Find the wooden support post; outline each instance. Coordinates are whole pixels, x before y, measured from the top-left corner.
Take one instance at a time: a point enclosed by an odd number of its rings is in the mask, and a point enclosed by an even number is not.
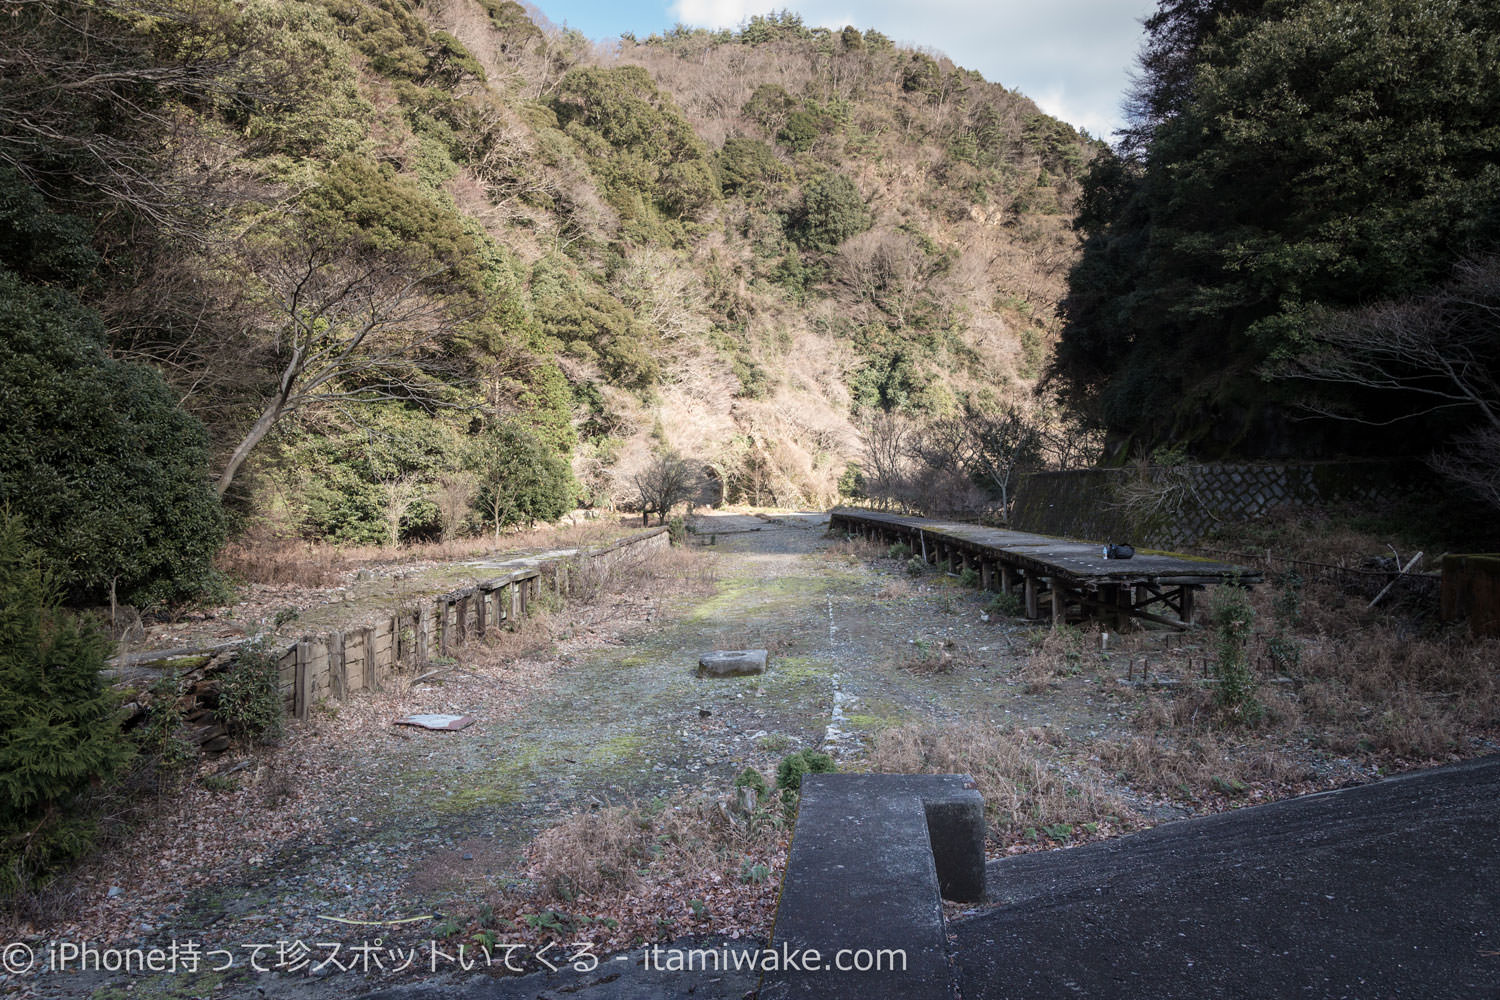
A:
[[[379,684],[378,664],[375,647],[375,631],[373,627],[367,627],[362,630],[364,643],[364,681],[366,689],[375,689]]]
[[[1002,564],[1000,570],[1001,594],[1011,594],[1015,587],[1015,572],[1010,566]]]
[[[342,700],[348,697],[345,632],[340,631],[329,634],[329,671],[333,697]]]
[[[1052,623],[1054,627],[1064,624],[1066,617],[1066,594],[1064,585],[1054,576],[1050,581],[1052,616]]]
[[[1119,610],[1116,616],[1117,623],[1116,630],[1122,632],[1127,625],[1134,607],[1135,587],[1128,585],[1121,585],[1117,588],[1116,603]]]
[[[513,580],[504,586],[508,596],[506,617],[512,632],[519,627],[518,621],[521,610],[521,597],[518,583]]]
[[[305,640],[296,643],[294,691],[294,714],[297,719],[307,719],[312,697],[312,681],[309,665],[311,654],[311,643]]]
[[[1194,592],[1196,588],[1192,586],[1184,586],[1182,589],[1180,618],[1182,622],[1189,625],[1193,624],[1194,610]]]
[[[485,636],[487,628],[488,606],[492,596],[491,592],[476,587],[477,604],[476,611],[476,632],[481,639]]]
[[[993,567],[991,562],[986,559],[981,559],[979,564],[980,566],[980,581],[981,589],[987,592],[992,589],[993,577]]]
[[[415,655],[417,664],[425,664],[428,659],[428,637],[422,608],[418,607],[414,613],[413,632],[415,643]]]
[[[468,617],[470,597],[464,596],[459,598],[456,604],[456,645],[462,645],[468,640]]]
[[[450,602],[440,598],[435,604],[436,613],[437,647],[440,656],[446,656],[448,652],[449,633],[448,622],[451,606]]]
[[[1024,576],[1025,616],[1032,620],[1040,618],[1039,599],[1036,577],[1028,571]]]
[[[930,562],[928,554],[928,550],[925,538],[925,533],[919,530],[918,535],[920,543],[921,552],[921,556],[924,563]]]

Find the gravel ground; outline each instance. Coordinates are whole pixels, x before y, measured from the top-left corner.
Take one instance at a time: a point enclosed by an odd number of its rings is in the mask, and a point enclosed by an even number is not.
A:
[[[692,933],[753,942],[768,936],[783,855],[773,847],[761,859],[771,876],[753,887],[722,871],[679,886],[646,880],[628,893],[570,902],[571,912],[599,918],[586,929],[527,926],[558,904],[536,893],[525,850],[537,834],[569,816],[620,804],[722,795],[747,765],[772,774],[777,760],[797,748],[818,747],[855,766],[874,734],[908,722],[964,722],[1022,734],[1055,772],[1104,785],[1133,825],[1296,793],[1314,785],[1253,786],[1235,803],[1204,796],[1187,805],[1119,784],[1099,763],[1100,744],[1133,739],[1146,689],[1126,683],[1137,657],[1155,656],[1149,635],[1128,657],[1044,646],[1041,629],[986,613],[977,594],[950,577],[905,575],[902,564],[826,537],[826,515],[718,514],[698,520],[687,554],[674,554],[676,579],[662,583],[644,572],[488,644],[472,644],[431,675],[317,711],[272,750],[214,761],[217,778],[161,802],[154,821],[76,874],[52,919],[13,929],[4,938],[61,958],[59,943],[108,949],[92,962],[107,965],[127,949],[165,949],[191,941],[199,948],[196,972],[179,950],[175,973],[95,970],[0,976],[0,990],[41,998],[337,997],[394,987],[463,992],[483,970],[463,968],[442,936],[447,924],[471,929],[485,905],[513,921],[520,944],[584,939],[610,970],[608,952]],[[699,653],[733,648],[768,648],[773,666],[763,677],[707,680],[694,675]],[[459,733],[437,733],[391,725],[410,711],[467,714],[476,722]],[[1367,779],[1368,764],[1322,755],[1316,788]],[[993,856],[1046,847],[1034,838],[991,842]],[[564,986],[545,978],[509,981],[522,997]],[[738,986],[687,985],[701,997]],[[1190,663],[1194,650],[1179,640],[1171,655]],[[914,669],[914,662],[937,657],[940,669]]]
[[[471,646],[433,678],[317,711],[273,751],[215,762],[217,792],[195,782],[128,843],[97,858],[73,880],[69,918],[19,931],[43,957],[54,942],[95,942],[100,948],[149,949],[192,940],[202,951],[197,974],[59,972],[5,983],[35,997],[108,996],[127,985],[135,996],[251,995],[303,990],[332,995],[433,972],[428,939],[445,917],[458,917],[501,886],[526,887],[525,846],[538,831],[579,810],[700,791],[721,795],[745,765],[769,772],[789,749],[820,746],[846,758],[857,753],[868,733],[901,717],[954,715],[982,684],[983,676],[920,678],[898,668],[912,641],[965,641],[999,666],[1010,653],[1005,633],[984,625],[975,600],[942,580],[904,587],[899,597],[883,596],[891,580],[854,557],[828,552],[824,517],[723,515],[704,520],[694,558],[684,593],[617,591],[591,604],[576,604],[490,646]],[[702,650],[769,647],[774,665],[766,677],[703,681],[692,670]],[[775,879],[742,908],[721,905],[712,924],[690,929],[752,937],[768,931]],[[283,946],[326,944],[356,949],[379,937],[381,965],[401,965],[405,947],[422,951],[403,975],[341,971],[353,958],[344,950],[320,970],[329,948],[288,956]],[[477,722],[460,733],[436,733],[390,725],[394,718],[414,711],[468,714]]]

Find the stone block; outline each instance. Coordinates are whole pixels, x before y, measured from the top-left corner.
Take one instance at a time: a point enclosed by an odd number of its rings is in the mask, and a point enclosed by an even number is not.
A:
[[[757,675],[765,672],[767,665],[768,651],[763,649],[716,651],[704,654],[700,657],[697,675],[711,677],[727,677]]]

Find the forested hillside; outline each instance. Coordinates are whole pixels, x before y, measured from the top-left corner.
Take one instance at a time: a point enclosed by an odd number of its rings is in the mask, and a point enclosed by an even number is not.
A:
[[[809,29],[793,14],[751,19],[739,32],[687,31],[597,45],[506,0],[136,0],[107,4],[0,0],[0,275],[6,324],[0,416],[0,500],[22,517],[76,599],[179,600],[212,584],[211,557],[227,534],[384,544],[485,530],[632,498],[631,476],[656,453],[681,452],[731,501],[825,503],[859,449],[857,426],[872,413],[985,413],[1028,398],[1055,336],[1053,311],[1075,250],[1070,227],[1081,171],[1103,145],[1040,112],[1030,100],[932,54],[898,47],[875,31]]]
[[[1119,151],[1093,160],[1077,220],[1086,243],[1068,282],[1064,331],[1049,378],[1071,406],[1108,428],[1116,460],[1175,445],[1201,457],[1330,457],[1342,454],[1421,454],[1451,444],[1437,463],[1500,502],[1500,333],[1495,324],[1500,286],[1500,7],[1477,0],[1163,0],[1148,27],[1128,133]]]

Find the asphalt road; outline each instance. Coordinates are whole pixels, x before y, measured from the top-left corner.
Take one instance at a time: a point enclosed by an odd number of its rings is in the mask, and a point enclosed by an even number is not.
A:
[[[1224,998],[1423,998],[1500,999],[1500,755],[1355,787],[1166,825],[1132,836],[1081,848],[1005,859],[989,869],[990,894],[1002,907],[953,926],[964,1000],[1021,1000],[1068,997],[1154,1000]]]

